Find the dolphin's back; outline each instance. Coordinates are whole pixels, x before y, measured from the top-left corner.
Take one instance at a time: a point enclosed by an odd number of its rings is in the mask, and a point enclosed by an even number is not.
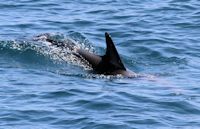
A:
[[[118,53],[112,40],[108,33],[105,33],[106,42],[106,46],[107,46],[105,55],[101,56],[95,55],[86,51],[80,49],[76,51],[91,64],[95,72],[102,74],[111,74],[115,72],[116,71],[126,71],[126,69],[123,64]]]

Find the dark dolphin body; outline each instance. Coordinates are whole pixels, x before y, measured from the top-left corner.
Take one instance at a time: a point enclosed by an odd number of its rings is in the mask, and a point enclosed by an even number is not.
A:
[[[111,75],[115,75],[120,74],[126,77],[134,77],[137,75],[134,72],[130,71],[128,71],[125,67],[122,62],[115,46],[109,34],[107,33],[105,33],[106,43],[107,46],[105,55],[101,56],[99,56],[81,49],[77,49],[77,52],[84,58],[92,65],[92,67],[96,73],[100,74]]]
[[[95,73],[99,74],[112,75],[118,75],[118,74],[122,75],[126,77],[135,77],[136,75],[134,72],[130,71],[127,70],[122,62],[113,42],[109,34],[107,33],[105,33],[106,42],[106,46],[107,46],[105,55],[102,56],[96,55],[87,51],[83,49],[76,49],[76,51],[75,55],[78,57],[84,58],[92,67]],[[52,45],[56,45],[58,47],[66,47],[70,49],[75,49],[71,46],[75,46],[73,45],[67,44],[60,42],[55,42],[54,40],[47,38],[46,37],[46,41],[50,42]]]

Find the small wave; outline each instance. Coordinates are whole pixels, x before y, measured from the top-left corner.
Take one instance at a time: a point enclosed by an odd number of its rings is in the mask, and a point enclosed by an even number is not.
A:
[[[74,33],[70,33],[70,35],[66,36],[62,34],[48,34],[49,38],[54,40],[58,42],[62,41],[67,44],[65,48],[63,47],[59,47],[53,46],[49,44],[41,39],[37,40],[26,40],[22,41],[18,40],[10,41],[1,41],[0,44],[0,52],[5,54],[6,53],[12,56],[16,56],[15,55],[19,56],[24,59],[27,59],[27,61],[32,61],[28,59],[31,59],[40,60],[48,59],[51,61],[59,63],[60,62],[64,62],[80,66],[87,70],[91,69],[90,65],[84,60],[82,60],[75,55],[74,52],[76,52],[69,47],[75,47],[84,49],[88,51],[93,51],[93,49],[91,45],[86,44],[87,39],[82,37],[81,34]],[[76,41],[72,39],[76,37]],[[42,36],[46,34],[44,34],[39,35]],[[40,58],[38,59],[38,55]]]

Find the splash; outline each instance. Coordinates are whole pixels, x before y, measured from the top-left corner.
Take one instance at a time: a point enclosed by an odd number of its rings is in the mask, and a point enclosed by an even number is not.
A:
[[[92,70],[92,68],[88,62],[84,59],[77,55],[76,49],[81,49],[79,48],[86,50],[90,52],[93,52],[93,47],[89,46],[83,42],[81,43],[74,40],[68,36],[65,36],[61,34],[55,34],[45,33],[47,34],[42,34],[35,37],[34,38],[33,40],[37,42],[37,44],[42,44],[42,48],[45,48],[45,50],[39,51],[46,55],[50,56],[50,58],[54,60],[63,61],[75,65],[83,67],[86,70]],[[55,42],[56,42],[56,46],[55,44],[51,44]],[[51,43],[47,41],[49,41],[50,39]]]
[[[79,48],[83,49],[90,52],[94,52],[94,48],[90,45],[84,42],[80,42],[80,41],[77,37],[76,41],[69,36],[71,35],[66,36],[62,34],[56,33],[44,33],[46,34],[41,34],[34,37],[30,40],[26,40],[20,41],[22,40],[5,41],[1,41],[0,44],[0,48],[1,50],[5,49],[13,51],[16,51],[20,53],[30,50],[31,50],[37,54],[42,55],[49,58],[54,61],[58,63],[63,63],[63,62],[82,67],[85,70],[92,70],[92,68],[88,62],[82,58],[77,56],[76,49]],[[60,46],[53,45],[45,39],[47,39],[47,38],[56,42],[60,42]]]

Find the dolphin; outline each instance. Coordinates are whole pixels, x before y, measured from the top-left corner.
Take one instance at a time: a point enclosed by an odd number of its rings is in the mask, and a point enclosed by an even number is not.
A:
[[[78,49],[76,50],[79,55],[81,56],[90,63],[94,71],[98,74],[113,75],[117,75],[119,74],[126,77],[135,77],[136,75],[137,74],[133,72],[125,68],[125,67],[122,61],[112,40],[110,35],[106,32],[105,34],[106,44],[106,51],[105,55],[101,56],[97,55],[94,54],[89,52],[82,49]]]
[[[67,48],[73,51],[75,50],[75,52],[73,54],[78,57],[87,61],[91,66],[94,72],[98,74],[111,75],[121,75],[125,77],[136,77],[137,75],[137,74],[125,68],[125,67],[122,61],[112,40],[110,35],[106,32],[105,31],[106,47],[106,51],[105,55],[102,56],[98,55],[95,54],[80,48],[74,48],[75,44],[72,42],[58,41],[49,38],[49,34],[45,34],[37,36],[36,40],[44,40],[48,42],[52,45],[54,45],[61,48]]]

